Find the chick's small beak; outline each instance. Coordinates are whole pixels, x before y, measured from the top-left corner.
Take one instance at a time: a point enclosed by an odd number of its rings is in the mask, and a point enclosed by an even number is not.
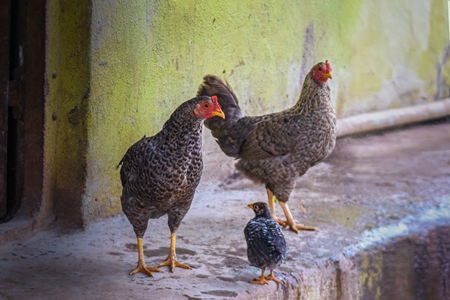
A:
[[[213,116],[217,116],[222,118],[225,119],[225,115],[221,109],[217,110],[213,112],[212,113]]]
[[[254,203],[249,203],[251,204],[246,205],[253,210]]]
[[[332,75],[331,72],[326,72],[323,76],[328,79],[332,79]]]

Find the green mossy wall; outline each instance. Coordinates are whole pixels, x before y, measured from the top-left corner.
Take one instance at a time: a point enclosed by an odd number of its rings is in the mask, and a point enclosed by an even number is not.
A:
[[[60,149],[68,145],[78,150],[73,153],[58,152],[52,166],[58,166],[65,160],[85,164],[86,177],[82,201],[83,223],[120,212],[120,188],[119,172],[114,169],[128,147],[142,136],[155,134],[176,107],[182,102],[193,97],[204,75],[210,73],[219,75],[230,82],[240,99],[243,110],[249,114],[260,114],[282,109],[295,103],[301,90],[302,79],[314,63],[328,59],[333,66],[332,95],[339,117],[432,101],[449,96],[450,70],[448,40],[447,0],[403,0],[259,1],[144,1],[111,0],[107,1],[84,1],[75,5],[84,9],[80,16],[72,12],[79,25],[62,40],[78,39],[78,33],[86,31],[84,20],[89,24],[89,41],[74,47],[75,58],[62,48],[57,54],[60,59],[54,64],[67,76],[49,87],[48,114],[54,106],[66,116],[82,99],[85,91],[89,87],[89,96],[80,120],[81,127],[74,133],[69,121],[52,130],[52,121],[47,121],[50,139],[47,143],[49,149]],[[205,174],[210,174],[210,167],[221,164],[225,173],[233,168],[232,163],[219,152],[209,135],[205,134]],[[69,102],[60,106],[58,99],[62,91]],[[72,140],[72,136],[87,141],[81,146]],[[50,18],[55,19],[68,13],[63,9]],[[51,26],[49,34],[52,39],[59,33]],[[74,20],[59,20],[65,26]],[[66,178],[62,177],[57,187],[64,185]],[[56,130],[60,131],[58,138],[52,137]]]
[[[88,106],[90,99],[90,86],[91,82],[90,65],[90,0],[70,1],[63,1],[49,0],[47,6],[46,75],[46,98],[44,148],[44,174],[43,205],[52,207],[59,219],[71,225],[79,227],[83,225],[82,198],[86,191],[87,161],[88,130],[87,126]]]

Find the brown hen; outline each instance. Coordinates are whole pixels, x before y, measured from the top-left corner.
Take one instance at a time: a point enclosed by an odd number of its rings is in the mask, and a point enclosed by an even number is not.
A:
[[[330,98],[330,89],[326,80],[332,78],[330,65],[327,61],[316,64],[306,76],[298,102],[291,108],[279,112],[261,116],[245,116],[239,106],[237,98],[231,88],[219,78],[213,75],[206,75],[197,93],[198,96],[210,96],[217,95],[220,105],[227,117],[225,120],[214,118],[205,121],[205,126],[209,129],[224,153],[229,156],[239,159],[235,166],[247,177],[256,182],[265,184],[268,196],[269,206],[272,212],[273,219],[283,226],[289,226],[292,231],[305,230],[317,230],[317,228],[295,223],[287,203],[298,178],[304,174],[308,169],[324,159],[331,153],[335,145],[336,137],[336,117]],[[286,217],[286,221],[276,217],[274,203],[274,196],[278,199]]]
[[[216,97],[201,96],[187,101],[180,105],[172,114],[159,133],[151,137],[144,137],[129,148],[117,167],[121,164],[120,176],[123,187],[121,202],[123,211],[132,225],[137,238],[138,252],[138,265],[129,275],[141,272],[153,277],[152,272],[162,272],[158,268],[162,266],[169,266],[172,272],[176,266],[183,268],[189,268],[189,266],[178,262],[176,258],[176,232],[182,220],[189,209],[197,186],[200,180],[203,166],[202,157],[202,124],[205,119],[215,116],[224,118]],[[163,263],[159,264],[156,268],[150,268],[144,263],[143,244],[143,237],[148,225],[148,220],[152,218],[158,218],[166,214],[168,215],[168,223],[171,233],[170,253]]]

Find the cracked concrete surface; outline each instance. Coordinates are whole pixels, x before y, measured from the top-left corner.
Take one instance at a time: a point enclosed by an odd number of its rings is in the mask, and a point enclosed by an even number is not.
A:
[[[450,299],[450,241],[448,228],[450,224],[450,121],[446,120],[368,135],[337,140],[337,149],[326,161],[311,169],[298,183],[289,203],[294,217],[304,224],[319,227],[321,232],[302,232],[298,234],[285,230],[289,250],[287,262],[274,274],[285,282],[282,286],[272,282],[267,286],[252,285],[247,282],[260,274],[260,270],[248,265],[243,229],[253,213],[245,204],[258,200],[266,201],[265,189],[236,174],[217,186],[200,185],[191,208],[178,230],[177,255],[180,262],[189,264],[193,270],[176,269],[172,274],[166,266],[163,273],[154,273],[154,279],[141,274],[129,276],[137,261],[136,242],[131,225],[123,215],[94,224],[84,232],[64,233],[58,228],[37,234],[26,242],[16,242],[0,247],[0,299],[227,299],[390,299],[394,295],[398,299]],[[145,256],[148,265],[154,266],[163,261],[169,252],[170,236],[166,217],[150,221],[144,240]],[[302,212],[301,200],[305,201],[306,212]]]

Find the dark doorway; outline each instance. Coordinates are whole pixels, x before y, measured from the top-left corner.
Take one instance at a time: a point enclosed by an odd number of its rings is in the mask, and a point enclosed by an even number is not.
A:
[[[18,0],[0,1],[0,223],[8,222],[24,207],[26,212],[30,212],[39,206],[42,191],[44,102],[45,42],[45,0],[32,1]]]

